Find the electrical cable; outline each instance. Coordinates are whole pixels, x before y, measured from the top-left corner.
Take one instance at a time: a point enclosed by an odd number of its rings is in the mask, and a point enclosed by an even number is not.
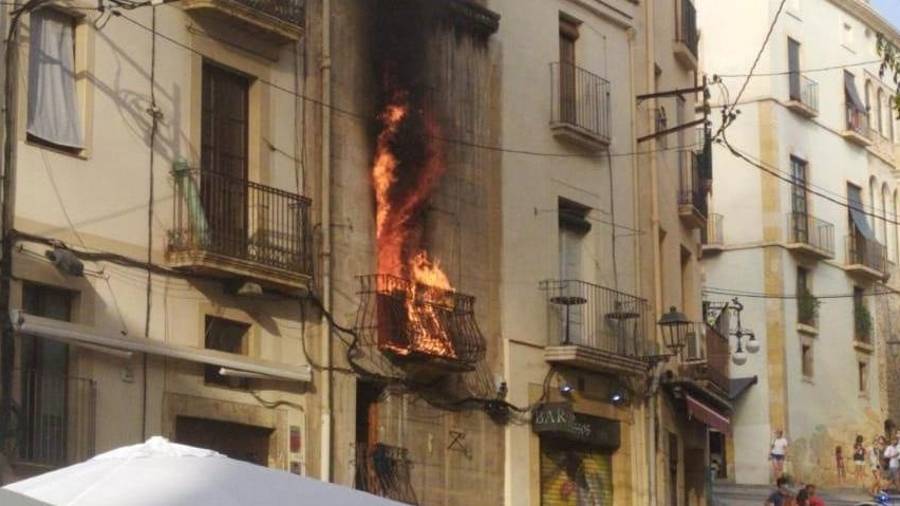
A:
[[[875,60],[865,61],[848,64],[835,65],[822,67],[794,70],[770,72],[766,73],[742,74],[711,74],[721,78],[758,77],[768,77],[798,74],[804,74],[815,73],[834,70],[838,70],[881,63],[883,60]]]

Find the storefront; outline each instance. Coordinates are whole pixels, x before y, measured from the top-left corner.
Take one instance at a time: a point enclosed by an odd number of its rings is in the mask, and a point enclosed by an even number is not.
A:
[[[574,412],[570,403],[547,403],[535,411],[532,427],[540,441],[540,482],[541,506],[603,506],[612,505],[614,496],[613,456],[621,444],[621,430],[619,421]]]

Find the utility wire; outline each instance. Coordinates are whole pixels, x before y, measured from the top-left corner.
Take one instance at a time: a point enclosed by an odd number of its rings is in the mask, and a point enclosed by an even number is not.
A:
[[[900,293],[884,285],[885,291],[865,292],[859,295],[855,294],[832,294],[820,295],[808,294],[804,295],[790,294],[771,294],[734,289],[730,289],[713,287],[706,287],[701,290],[704,293],[732,297],[740,297],[764,299],[777,300],[789,300],[798,299],[810,295],[818,299],[850,299],[861,296],[868,297],[899,296]]]
[[[772,72],[764,73],[742,74],[713,74],[721,78],[737,78],[767,77],[787,75],[798,74],[805,74],[844,69],[881,63],[882,60],[874,60],[858,62],[847,64],[836,65],[805,69]]]

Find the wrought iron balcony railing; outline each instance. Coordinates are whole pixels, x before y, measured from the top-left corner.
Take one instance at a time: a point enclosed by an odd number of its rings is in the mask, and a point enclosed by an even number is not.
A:
[[[847,252],[846,264],[849,266],[861,266],[883,275],[887,273],[887,248],[876,240],[871,240],[857,233],[846,236]]]
[[[834,239],[834,225],[826,221],[817,218],[807,213],[797,212],[792,212],[787,214],[788,243],[807,245],[811,248],[819,251],[828,256],[833,257],[835,252]]]
[[[724,215],[712,213],[708,217],[707,226],[701,229],[701,238],[703,246],[724,246]]]
[[[304,0],[232,0],[242,5],[287,22],[300,26],[302,26],[304,21]]]
[[[92,380],[32,370],[18,371],[20,386],[15,402],[17,409],[16,425],[17,463],[45,469],[51,469],[65,466],[93,457],[95,450],[96,403],[96,383]]]
[[[377,275],[361,276],[360,306],[357,316],[356,328],[364,345],[376,348],[395,363],[410,363],[424,361],[430,364],[453,370],[471,370],[485,355],[486,343],[477,325],[474,314],[474,297],[388,275]]]
[[[619,355],[638,358],[655,354],[656,350],[653,344],[652,313],[646,300],[598,285],[578,280],[546,280],[539,283],[547,298],[550,334],[549,345],[574,345],[587,347]]]
[[[846,112],[846,129],[851,132],[867,140],[870,139],[871,133],[869,127],[867,113],[848,103],[845,108]]]
[[[608,142],[610,135],[610,83],[601,77],[570,63],[562,62],[550,63],[551,83],[551,124],[572,126],[584,131],[591,135]]]
[[[818,112],[818,83],[815,81],[797,72],[794,72],[789,75],[789,96],[790,100],[798,102],[802,104],[813,112]]]
[[[688,377],[697,380],[708,380],[724,392],[729,392],[729,362],[730,354],[728,338],[715,328],[704,322],[696,322],[691,324],[686,336],[685,345],[682,354],[683,373]]]
[[[174,227],[170,234],[169,252],[203,253],[234,259],[296,275],[312,275],[312,248],[309,216],[311,200],[296,194],[214,171],[177,167],[173,172],[175,183],[174,214]]]
[[[690,206],[704,220],[708,215],[707,195],[708,191],[707,185],[708,181],[703,174],[709,169],[705,167],[706,159],[701,154],[691,150],[681,150],[679,154],[679,175],[678,202],[679,206]]]
[[[411,482],[412,461],[408,457],[408,449],[380,444],[357,446],[356,459],[355,488],[376,495],[409,504],[419,504]]]
[[[684,44],[690,51],[692,55],[696,58],[698,54],[699,33],[697,29],[696,8],[691,0],[681,0],[680,16],[676,25],[676,40]]]

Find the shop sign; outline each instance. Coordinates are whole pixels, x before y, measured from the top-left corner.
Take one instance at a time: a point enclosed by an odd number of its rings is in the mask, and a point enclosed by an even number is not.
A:
[[[598,447],[614,449],[620,447],[620,429],[619,422],[574,412],[570,403],[546,403],[537,407],[532,415],[532,428],[535,433],[587,444]]]

